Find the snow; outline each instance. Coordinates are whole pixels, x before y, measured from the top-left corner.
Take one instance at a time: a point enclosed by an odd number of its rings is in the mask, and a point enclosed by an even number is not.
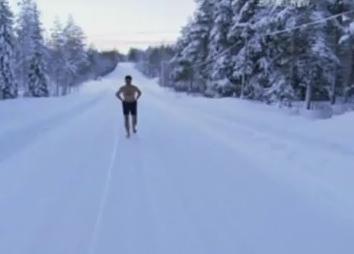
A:
[[[155,80],[147,80],[129,64],[121,64],[114,73],[100,82],[90,82],[78,93],[63,98],[27,99],[0,102],[0,116],[2,120],[0,127],[0,253],[23,254],[93,254],[97,253],[152,254],[213,254],[217,253],[328,254],[350,254],[354,252],[354,186],[354,155],[353,128],[354,114],[347,114],[327,120],[316,121],[286,114],[271,107],[236,99],[210,99],[186,96],[158,87]],[[142,88],[144,94],[140,104],[140,123],[139,134],[128,141],[124,136],[120,106],[113,94],[127,73],[133,75],[135,83]]]

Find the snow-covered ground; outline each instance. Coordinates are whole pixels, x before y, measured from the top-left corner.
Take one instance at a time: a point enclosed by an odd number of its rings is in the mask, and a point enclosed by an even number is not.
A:
[[[64,98],[28,99],[0,102],[0,253],[15,254],[248,254],[354,254],[354,114],[348,114],[325,121],[316,121],[287,115],[270,107],[232,99],[214,99],[196,98],[167,91],[157,86],[155,81],[146,79],[129,64],[121,64],[116,71],[103,81],[89,83],[78,93]],[[140,123],[139,134],[128,141],[124,136],[120,105],[113,95],[126,74],[132,74],[144,93],[140,106]]]

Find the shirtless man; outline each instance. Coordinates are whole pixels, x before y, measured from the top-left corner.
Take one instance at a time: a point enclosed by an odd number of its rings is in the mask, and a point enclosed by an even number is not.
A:
[[[126,84],[120,88],[116,95],[117,98],[122,101],[124,118],[125,120],[125,126],[127,133],[127,138],[130,138],[130,122],[129,115],[133,116],[132,117],[132,122],[133,132],[136,133],[137,131],[137,102],[140,97],[141,97],[142,93],[139,88],[133,85],[132,82],[132,77],[130,76],[126,76],[125,79]]]

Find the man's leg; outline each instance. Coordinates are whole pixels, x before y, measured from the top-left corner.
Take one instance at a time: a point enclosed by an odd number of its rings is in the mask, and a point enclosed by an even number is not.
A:
[[[129,115],[125,115],[124,117],[125,121],[125,126],[127,134],[128,139],[130,136],[130,126],[129,119]]]
[[[133,115],[132,117],[132,121],[133,131],[135,134],[137,131],[137,115]]]
[[[134,102],[132,105],[132,120],[133,132],[136,133],[137,131],[137,125],[138,121],[137,114],[137,102]]]
[[[130,136],[130,131],[129,114],[129,105],[128,103],[123,101],[122,104],[123,109],[124,121],[125,126],[128,139]]]

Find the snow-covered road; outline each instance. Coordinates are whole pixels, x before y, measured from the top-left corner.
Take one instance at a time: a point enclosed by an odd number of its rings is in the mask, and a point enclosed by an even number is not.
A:
[[[353,130],[354,115],[350,114],[327,121],[314,121],[286,115],[270,107],[233,99],[214,100],[177,94],[158,87],[155,81],[146,79],[129,64],[122,64],[105,80],[89,84],[78,93],[64,98],[36,100],[24,100],[0,102],[0,235],[0,253],[13,254],[234,254],[354,254],[354,153]],[[144,94],[140,104],[140,119],[139,134],[128,141],[124,136],[120,105],[113,96],[126,74],[133,74],[135,83],[142,88]]]

